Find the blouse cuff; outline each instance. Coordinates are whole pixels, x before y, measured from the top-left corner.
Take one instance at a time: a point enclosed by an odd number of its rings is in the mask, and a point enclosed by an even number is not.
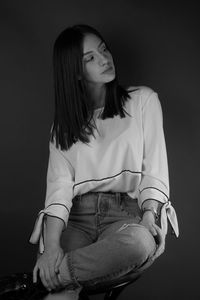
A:
[[[141,192],[140,190],[139,201],[141,203],[139,203],[142,207],[143,202],[144,202],[149,199],[156,200],[163,203],[167,202],[169,200],[168,195],[161,190],[161,189],[153,187],[147,187],[149,188],[144,188]]]
[[[168,228],[168,219],[172,227],[173,232],[178,239],[179,233],[179,229],[178,222],[175,210],[171,204],[171,202],[169,201],[165,203],[164,203],[161,209],[160,217],[161,227],[162,231],[166,234],[167,234]]]
[[[44,241],[45,229],[45,225],[44,218],[46,215],[59,218],[60,219],[64,222],[65,226],[67,226],[67,224],[69,216],[69,211],[67,207],[58,203],[56,205],[56,203],[50,205],[43,210],[40,211],[36,220],[35,225],[33,231],[29,240],[29,242],[33,244],[37,244],[39,241],[39,252],[42,253],[44,252]]]

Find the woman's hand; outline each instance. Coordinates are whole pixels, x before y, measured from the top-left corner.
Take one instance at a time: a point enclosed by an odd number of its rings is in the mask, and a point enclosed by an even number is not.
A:
[[[142,221],[141,219],[140,224],[144,226],[150,231],[153,236],[156,236],[157,234],[157,230],[154,228],[155,220],[154,216],[151,211],[147,211],[143,214]]]
[[[39,270],[40,277],[43,284],[47,289],[49,292],[53,289],[58,289],[62,287],[61,283],[57,275],[59,266],[64,256],[64,254],[62,248],[56,243],[52,243],[50,246],[46,247],[46,248],[43,254],[38,257],[36,264],[33,271],[33,282],[37,282],[37,274]]]
[[[140,223],[142,225],[146,227],[151,233],[154,237],[157,245],[157,247],[156,251],[151,259],[154,260],[158,257],[164,252],[165,248],[165,240],[166,234],[164,234],[162,230],[159,226],[155,224],[155,220],[153,215],[152,213],[147,211],[143,215],[143,217]]]
[[[153,260],[154,260],[158,257],[164,252],[165,248],[165,241],[166,235],[158,225],[154,224],[153,226],[157,232],[156,239],[157,247],[156,251],[153,256],[152,259]]]

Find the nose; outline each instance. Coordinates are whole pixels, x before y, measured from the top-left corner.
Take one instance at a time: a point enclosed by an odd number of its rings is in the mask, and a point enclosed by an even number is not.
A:
[[[108,58],[103,54],[99,54],[99,64],[102,66],[108,63]]]

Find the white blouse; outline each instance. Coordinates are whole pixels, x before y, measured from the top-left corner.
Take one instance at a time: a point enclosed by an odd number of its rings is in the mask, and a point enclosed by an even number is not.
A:
[[[95,109],[93,119],[97,127],[94,132],[95,137],[91,136],[89,144],[85,144],[79,141],[68,150],[64,151],[55,147],[55,143],[49,143],[49,159],[47,175],[47,184],[46,191],[45,208],[39,212],[32,235],[29,241],[34,244],[40,241],[40,252],[44,252],[44,245],[42,236],[43,220],[45,214],[57,217],[63,220],[66,226],[72,204],[72,200],[75,196],[89,192],[104,192],[108,191],[115,192],[126,192],[130,197],[138,199],[138,205],[141,208],[143,202],[148,199],[154,199],[164,204],[161,211],[161,225],[163,230],[167,231],[168,219],[177,238],[179,234],[177,218],[175,211],[169,200],[169,181],[167,155],[163,126],[163,118],[161,105],[157,93],[148,87],[141,86],[139,87],[129,87],[129,93],[131,97],[125,104],[124,108],[128,113],[124,119],[117,116],[103,120],[100,118],[103,108]]]

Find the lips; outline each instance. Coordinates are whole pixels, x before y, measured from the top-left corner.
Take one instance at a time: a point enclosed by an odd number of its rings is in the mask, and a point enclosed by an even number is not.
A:
[[[110,67],[106,69],[106,70],[102,72],[102,74],[105,73],[109,72],[113,70],[113,67],[111,65]]]

